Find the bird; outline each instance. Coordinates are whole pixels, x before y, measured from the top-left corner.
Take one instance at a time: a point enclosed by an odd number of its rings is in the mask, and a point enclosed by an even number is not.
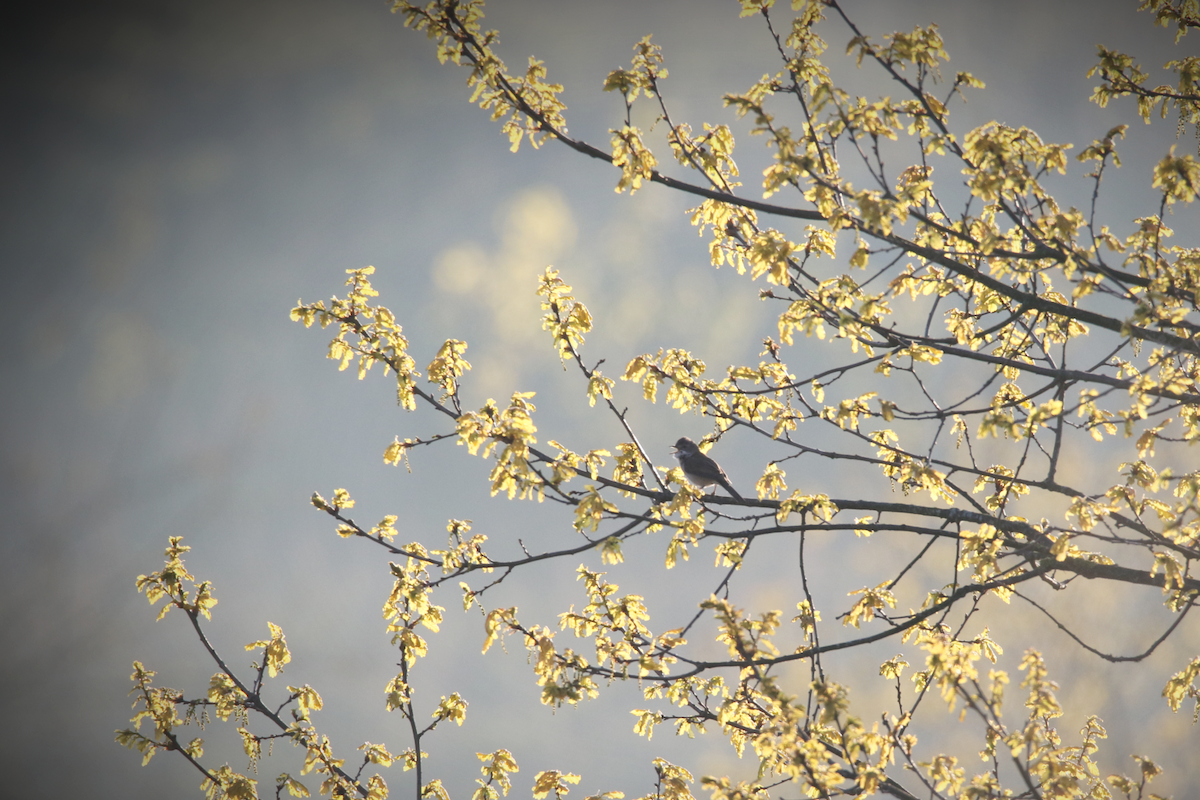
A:
[[[686,479],[691,483],[702,489],[715,485],[722,486],[732,497],[744,502],[743,498],[732,486],[726,474],[714,460],[700,451],[696,443],[689,438],[683,436],[675,443],[673,454],[678,461]]]

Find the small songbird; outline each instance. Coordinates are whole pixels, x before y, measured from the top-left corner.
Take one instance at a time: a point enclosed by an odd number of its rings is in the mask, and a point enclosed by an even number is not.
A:
[[[726,474],[714,460],[700,451],[698,446],[690,438],[684,437],[675,442],[673,455],[677,458],[684,474],[688,481],[702,489],[715,485],[721,486],[732,496],[740,501],[744,500],[732,486]]]

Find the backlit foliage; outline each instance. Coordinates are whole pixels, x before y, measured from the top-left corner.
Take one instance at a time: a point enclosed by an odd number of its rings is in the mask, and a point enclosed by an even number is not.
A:
[[[465,520],[450,520],[444,541],[398,543],[397,513],[364,528],[346,513],[356,504],[345,489],[311,499],[345,538],[369,540],[390,554],[393,585],[382,604],[400,669],[384,689],[387,709],[404,717],[402,750],[364,743],[360,766],[352,771],[311,719],[323,703],[311,686],[288,687],[282,704],[268,705],[263,692],[292,659],[281,630],[272,623],[247,680],[215,652],[200,626],[217,601],[183,566],[181,541],[172,538],[163,570],[137,580],[151,602],[183,611],[218,667],[205,698],[151,685],[154,673],[134,663],[136,716],[118,740],[144,755],[176,750],[202,772],[209,796],[257,797],[256,780],[202,763],[203,742],[178,740],[177,729],[192,722],[235,719],[252,767],[265,740],[286,739],[305,751],[304,770],[322,776],[321,794],[383,798],[388,789],[376,767],[412,769],[419,797],[448,798],[442,778],[428,778],[423,747],[438,724],[468,722],[467,701],[457,693],[436,700],[420,691],[419,669],[443,621],[446,586],[483,617],[482,650],[508,640],[526,648],[543,704],[558,707],[600,697],[612,682],[636,680],[645,704],[631,710],[638,735],[715,733],[745,760],[742,775],[707,775],[655,758],[645,783],[653,800],[692,800],[696,790],[721,800],[872,795],[943,798],[1144,796],[1159,767],[1138,755],[1139,777],[1103,776],[1096,758],[1106,731],[1097,717],[1065,721],[1049,666],[1037,650],[996,640],[972,619],[983,607],[1001,615],[1018,606],[1107,660],[1143,660],[1185,621],[1200,587],[1190,568],[1200,554],[1200,476],[1191,447],[1200,436],[1200,249],[1175,239],[1168,218],[1193,235],[1200,162],[1180,147],[1163,154],[1149,177],[1160,201],[1135,220],[1101,220],[1096,207],[1129,128],[1118,123],[1080,149],[998,121],[963,131],[951,121],[954,104],[985,90],[979,77],[949,70],[948,46],[934,25],[871,39],[834,0],[793,0],[790,24],[772,0],[741,0],[741,15],[761,23],[776,70],[725,101],[731,121],[695,127],[671,116],[664,54],[648,35],[635,44],[631,67],[611,71],[602,87],[624,101],[606,150],[568,135],[560,92],[539,60],[509,73],[477,0],[397,1],[393,10],[436,43],[438,59],[466,68],[472,101],[491,113],[513,148],[555,140],[613,166],[618,193],[657,183],[697,198],[689,220],[707,240],[712,264],[742,274],[776,324],[757,361],[711,371],[702,354],[675,345],[625,357],[618,381],[581,353],[596,321],[557,268],[547,267],[535,286],[552,352],[579,377],[579,401],[605,410],[621,435],[596,442],[597,430],[540,432],[530,391],[464,409],[459,388],[470,379],[465,341],[446,340],[422,374],[394,315],[377,301],[370,267],[350,270],[344,298],[296,304],[292,319],[335,331],[327,356],[362,377],[375,365],[394,377],[400,407],[434,411],[433,430],[387,444],[383,459],[396,465],[415,448],[452,440],[491,464],[488,492],[515,500],[553,501],[573,510],[570,544],[549,553],[492,545]],[[649,450],[614,395],[624,383],[630,396],[709,419],[705,448],[721,439],[753,442],[763,464],[753,500],[707,496]],[[1157,591],[1174,620],[1149,651],[1133,655],[1102,654],[1035,600],[1036,590],[1069,596],[1078,578],[1101,581],[1117,596]],[[1101,107],[1135,97],[1137,116],[1178,114],[1181,129],[1200,121],[1200,61],[1191,56],[1166,63],[1178,83],[1151,88],[1134,58],[1100,47],[1095,100]],[[819,531],[854,537],[887,536],[916,543],[910,563],[875,565],[879,578],[830,606],[812,592],[808,536]],[[650,559],[668,569],[709,548],[717,573],[711,586],[697,587],[691,617],[665,620],[641,594],[621,590],[599,567]],[[576,571],[579,595],[569,609],[490,606],[489,589],[549,560]],[[895,707],[863,713],[825,654],[879,643],[900,651],[878,667],[895,694]],[[799,613],[752,608],[744,577],[768,538],[788,540],[799,552],[798,565],[775,575]],[[827,36],[840,37],[853,61],[892,80],[892,97],[857,97],[834,85],[824,62]],[[520,741],[485,754],[473,800],[494,800],[512,791]],[[742,191],[733,122],[773,155],[756,191]],[[969,762],[920,742],[917,733],[959,719],[983,760]],[[1162,673],[1163,695],[1172,712],[1199,696],[1200,658]],[[843,497],[805,490],[805,471],[836,463],[858,472]],[[1141,5],[1183,35],[1199,24],[1195,0],[1147,0]],[[1063,205],[1049,187],[1080,168],[1094,200],[1085,210]],[[635,103],[650,103],[670,150],[661,160],[630,115]],[[581,776],[547,769],[532,778],[533,798],[566,797]],[[812,369],[801,347],[832,352],[835,366]],[[307,796],[303,782],[284,773],[275,791]]]

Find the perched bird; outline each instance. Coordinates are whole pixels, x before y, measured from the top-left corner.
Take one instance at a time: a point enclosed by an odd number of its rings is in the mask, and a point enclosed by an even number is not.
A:
[[[673,455],[677,458],[684,474],[688,481],[702,489],[715,485],[723,487],[728,493],[739,501],[744,500],[732,486],[726,474],[714,460],[700,451],[698,446],[690,438],[684,437],[675,442]]]

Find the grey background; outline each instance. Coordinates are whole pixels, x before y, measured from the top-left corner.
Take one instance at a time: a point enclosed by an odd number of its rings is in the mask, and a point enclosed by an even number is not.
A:
[[[749,280],[707,265],[706,248],[681,213],[692,203],[656,187],[617,197],[613,171],[552,144],[513,155],[487,115],[468,105],[464,71],[436,64],[431,45],[376,2],[134,2],[46,7],[15,20],[4,35],[0,260],[4,283],[1,461],[7,493],[0,552],[5,792],[32,798],[194,796],[201,777],[180,759],[160,754],[145,768],[111,738],[127,722],[130,661],[161,671],[158,682],[201,695],[213,670],[179,614],[154,624],[154,611],[134,590],[134,577],[158,568],[168,535],[184,535],[193,573],[214,581],[220,603],[208,632],[233,664],[246,664],[242,644],[267,636],[266,620],[283,625],[295,658],[280,683],[312,683],[327,702],[316,722],[348,759],[363,740],[406,746],[400,718],[383,713],[383,688],[397,667],[377,612],[390,587],[385,555],[337,538],[307,497],[349,487],[364,522],[397,512],[406,537],[438,543],[446,518],[472,518],[498,547],[556,542],[570,533],[561,512],[486,498],[487,465],[452,446],[413,453],[414,474],[381,463],[388,441],[441,428],[431,413],[403,414],[381,376],[359,383],[323,359],[327,336],[288,322],[291,305],[341,293],[344,270],[374,263],[382,302],[398,313],[422,367],[447,336],[471,342],[468,405],[536,389],[541,431],[581,450],[622,440],[610,420],[583,406],[577,376],[562,372],[535,320],[534,276],[549,262],[561,268],[599,321],[588,351],[615,376],[632,354],[678,344],[701,354],[712,368],[757,357],[758,342],[775,328]],[[1156,208],[1147,170],[1175,140],[1172,120],[1144,128],[1124,102],[1102,110],[1087,102],[1097,42],[1135,53],[1148,68],[1197,51],[1194,34],[1179,48],[1130,2],[850,2],[847,8],[871,36],[937,21],[956,70],[970,70],[989,84],[954,112],[959,132],[992,119],[1033,127],[1046,139],[1084,145],[1121,121],[1132,124],[1121,171],[1108,186],[1103,208],[1114,228]],[[471,702],[466,726],[437,732],[427,775],[445,778],[454,798],[471,792],[476,752],[511,746],[522,768],[513,791],[523,797],[541,768],[582,772],[581,796],[618,788],[635,797],[653,790],[649,758],[661,754],[702,774],[753,771],[713,737],[678,743],[665,728],[648,744],[630,732],[637,687],[615,686],[597,701],[553,714],[541,706],[519,643],[480,658],[481,624],[444,593],[448,621],[418,679],[425,709],[456,689]],[[718,100],[775,68],[762,27],[727,2],[555,3],[527,0],[489,5],[487,24],[501,30],[501,53],[513,70],[536,53],[565,85],[571,132],[603,147],[622,107],[599,83],[647,32],[665,49],[675,118],[734,123]],[[1104,744],[1105,772],[1133,770],[1128,752],[1148,753],[1171,769],[1160,790],[1190,797],[1196,734],[1187,717],[1164,714],[1158,691],[1200,644],[1194,624],[1145,666],[1102,667],[1049,630],[1033,639],[1048,652],[1069,711],[1060,728],[1069,739],[1091,710],[1137,734]],[[1135,609],[1083,591],[1065,613],[1114,650],[1137,651],[1165,620],[1153,591]],[[665,465],[673,438],[706,433],[704,421],[636,404],[636,390],[622,384],[623,400]],[[712,574],[704,551],[658,584],[640,587],[635,563],[611,577],[661,604]],[[526,587],[504,587],[493,602],[531,608],[548,592],[582,604],[569,564]],[[819,544],[851,588],[864,584],[874,541]],[[870,96],[891,92],[840,55],[850,35],[835,23],[824,28],[836,76]],[[751,485],[762,457],[730,442],[721,459],[737,483]],[[739,125],[739,162],[751,196],[767,154]],[[208,762],[246,768],[237,743],[210,729]],[[766,608],[795,601],[766,578],[749,593]],[[289,745],[278,746],[288,764],[265,764],[259,776],[264,797],[280,770],[299,771]],[[1075,161],[1064,189],[1077,205],[1087,196]],[[388,773],[393,796],[412,796],[408,774]],[[1174,219],[1181,236],[1196,225],[1194,208]]]

